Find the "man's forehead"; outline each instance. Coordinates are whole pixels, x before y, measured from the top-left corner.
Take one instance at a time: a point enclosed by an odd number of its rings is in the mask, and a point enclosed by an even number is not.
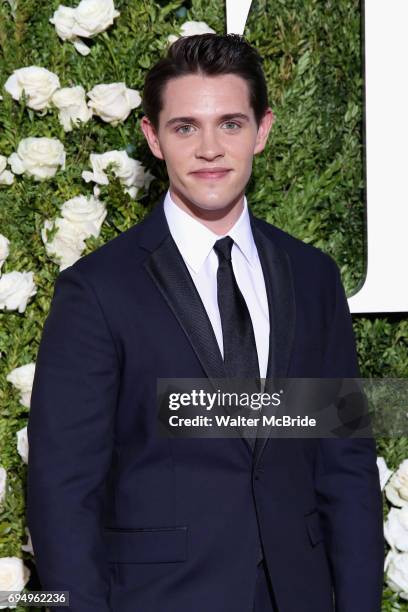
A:
[[[250,115],[249,91],[246,81],[242,78],[235,75],[228,74],[215,76],[189,75],[169,80],[163,92],[163,109],[165,115],[192,117],[203,117],[209,115],[213,116],[217,115],[221,118],[225,115]]]

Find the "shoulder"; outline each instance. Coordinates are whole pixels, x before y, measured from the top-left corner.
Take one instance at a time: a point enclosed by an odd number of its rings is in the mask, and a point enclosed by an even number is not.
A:
[[[68,269],[77,273],[84,278],[97,283],[112,280],[119,276],[124,276],[131,270],[136,271],[145,258],[147,253],[144,249],[140,248],[139,239],[142,227],[143,221],[138,224],[132,226],[118,235],[104,243],[93,251],[81,257],[73,264]]]
[[[326,278],[339,276],[339,270],[336,262],[331,256],[320,249],[293,236],[278,227],[259,218],[255,218],[255,225],[260,230],[273,242],[274,246],[279,248],[288,257],[293,273],[308,277],[323,275]]]

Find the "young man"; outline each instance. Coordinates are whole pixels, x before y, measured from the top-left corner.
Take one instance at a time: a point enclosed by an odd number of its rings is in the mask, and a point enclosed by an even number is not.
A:
[[[70,611],[85,612],[380,612],[383,562],[382,504],[373,439],[258,439],[254,446],[247,437],[220,439],[168,439],[157,436],[156,382],[158,378],[289,377],[351,377],[359,375],[349,310],[337,267],[330,257],[251,215],[245,195],[254,155],[263,151],[273,122],[260,57],[241,36],[207,34],[179,39],[146,77],[142,128],[152,153],[166,163],[170,187],[146,219],[60,273],[38,353],[29,420],[28,519],[39,575],[44,589],[70,591]]]

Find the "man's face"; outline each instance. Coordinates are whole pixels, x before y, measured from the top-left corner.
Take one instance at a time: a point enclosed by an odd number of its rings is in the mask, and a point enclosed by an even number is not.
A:
[[[163,107],[159,117],[159,126],[157,134],[147,117],[142,117],[142,129],[155,156],[165,161],[169,178],[172,197],[183,208],[187,208],[194,214],[206,216],[223,212],[243,203],[243,196],[252,171],[253,155],[263,150],[273,119],[272,111],[268,109],[258,129],[250,102],[247,82],[241,77],[231,74],[212,76],[190,75],[172,79],[166,84],[163,93]]]

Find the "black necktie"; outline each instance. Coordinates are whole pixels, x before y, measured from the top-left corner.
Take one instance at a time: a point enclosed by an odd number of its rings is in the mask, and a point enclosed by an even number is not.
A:
[[[234,242],[230,235],[216,241],[213,248],[217,254],[219,262],[217,273],[217,296],[222,328],[224,357],[224,364],[229,378],[250,378],[259,380],[259,366],[255,338],[250,314],[244,298],[237,284],[232,266],[231,255],[231,249]]]
[[[258,357],[254,333],[250,314],[244,298],[237,284],[232,266],[231,255],[233,240],[229,235],[216,241],[213,248],[217,254],[219,262],[217,273],[217,296],[223,336],[224,362],[228,378],[253,379],[254,383],[251,388],[246,384],[246,390],[260,392],[260,377]],[[243,433],[254,451],[256,438],[247,436],[243,427]],[[259,540],[258,565],[263,559],[263,555],[261,545]]]

